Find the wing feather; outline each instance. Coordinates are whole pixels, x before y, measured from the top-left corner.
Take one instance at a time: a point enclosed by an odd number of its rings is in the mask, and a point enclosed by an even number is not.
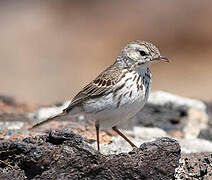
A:
[[[116,84],[120,78],[121,72],[121,68],[113,65],[109,67],[103,72],[94,80],[82,89],[73,99],[70,104],[67,108],[62,111],[67,112],[68,112],[74,107],[85,102],[86,100],[96,98],[103,94],[107,94],[111,92],[113,90],[112,86]]]

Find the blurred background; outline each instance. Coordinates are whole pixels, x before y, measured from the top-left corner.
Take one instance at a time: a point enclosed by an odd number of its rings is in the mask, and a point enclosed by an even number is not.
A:
[[[74,1],[70,0],[48,0],[44,1],[38,0],[34,1],[30,0],[15,1],[9,0],[1,0],[0,6],[0,94],[12,95],[16,97],[20,100],[41,104],[45,104],[59,102],[70,99],[85,85],[92,80],[102,71],[108,66],[113,63],[121,48],[131,41],[137,39],[150,41],[158,46],[162,55],[169,57],[173,60],[171,64],[161,63],[153,65],[151,68],[153,75],[153,90],[164,90],[184,96],[199,98],[203,100],[212,100],[211,90],[212,84],[212,0],[206,0],[202,1],[196,0],[189,0],[185,1],[173,0],[147,0],[149,1],[139,0],[135,1],[129,0],[91,0],[87,1],[79,0]]]

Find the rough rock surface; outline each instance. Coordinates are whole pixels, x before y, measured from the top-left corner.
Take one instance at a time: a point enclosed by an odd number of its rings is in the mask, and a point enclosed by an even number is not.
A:
[[[138,147],[141,145],[141,149],[134,153],[131,148],[124,140],[111,130],[104,131],[100,131],[101,154],[96,152],[96,137],[94,123],[90,120],[83,116],[61,118],[31,132],[27,130],[31,125],[60,112],[67,106],[68,102],[55,105],[51,107],[45,106],[35,106],[21,103],[10,97],[6,96],[0,96],[0,179],[45,179],[49,177],[51,179],[73,179],[69,175],[76,175],[75,180],[79,177],[85,178],[88,174],[92,174],[87,179],[98,178],[108,179],[115,178],[117,174],[121,178],[135,178],[152,179],[153,175],[148,173],[151,169],[154,174],[158,175],[157,179],[167,179],[168,176],[173,177],[172,166],[176,166],[176,159],[179,158],[173,148],[177,148],[178,144],[174,141],[166,138],[161,140],[155,138],[166,136],[178,139],[183,155],[180,161],[180,166],[175,169],[175,179],[212,179],[210,172],[212,164],[211,160],[212,142],[208,140],[212,126],[212,103],[205,103],[201,101],[181,97],[164,92],[156,92],[151,95],[150,100],[144,109],[128,122],[126,131],[122,130]],[[173,161],[168,162],[163,159],[165,157],[173,157]],[[165,167],[165,171],[155,168],[155,167]],[[56,130],[49,133],[51,129]],[[122,124],[123,128],[127,124]],[[200,136],[203,132],[204,136]],[[68,129],[73,131],[64,130]]]
[[[180,161],[180,165],[176,170],[175,179],[178,180],[208,180],[212,179],[212,153],[193,153],[189,154],[186,154],[182,155],[182,157]]]
[[[176,140],[164,137],[152,142],[142,144],[138,150],[116,155],[103,155],[97,152],[83,141],[82,137],[67,130],[51,132],[47,135],[32,137],[28,137],[22,140],[11,142],[0,142],[0,179],[22,179],[26,178],[31,179],[156,179],[171,179],[174,177],[175,169],[179,166],[180,152],[180,147]]]
[[[194,109],[199,110],[204,112],[207,111],[207,107],[205,103],[201,101],[200,100],[187,98],[176,95],[163,91],[158,91],[151,93],[148,101],[149,101],[150,104],[160,105],[162,106],[166,105],[171,104],[176,108],[183,106]]]
[[[181,106],[176,108],[172,106],[172,104],[167,105],[165,106],[148,104],[136,115],[136,125],[140,126],[151,127],[158,127],[165,130],[165,131],[178,130],[182,130],[185,126],[187,122],[186,117],[188,116],[187,112],[187,108],[185,106]]]

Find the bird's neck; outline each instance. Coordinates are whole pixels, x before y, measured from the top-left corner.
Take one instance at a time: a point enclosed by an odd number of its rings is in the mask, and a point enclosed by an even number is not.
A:
[[[139,66],[135,68],[135,70],[139,75],[143,77],[146,73],[148,70],[149,72],[149,70],[148,66]]]

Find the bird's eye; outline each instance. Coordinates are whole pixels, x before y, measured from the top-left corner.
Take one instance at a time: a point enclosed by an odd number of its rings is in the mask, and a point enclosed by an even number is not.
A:
[[[142,56],[146,56],[147,54],[145,51],[141,50],[139,50],[140,55]]]

